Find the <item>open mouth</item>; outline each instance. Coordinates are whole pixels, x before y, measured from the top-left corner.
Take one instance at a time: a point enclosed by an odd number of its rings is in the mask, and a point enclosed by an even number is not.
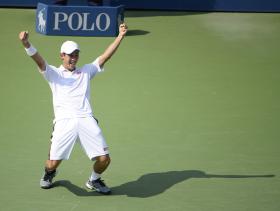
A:
[[[71,61],[70,60],[69,65],[74,66],[75,66],[77,62],[75,61]]]

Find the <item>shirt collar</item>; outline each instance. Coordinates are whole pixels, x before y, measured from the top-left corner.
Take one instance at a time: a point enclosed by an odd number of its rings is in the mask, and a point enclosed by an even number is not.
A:
[[[68,70],[62,65],[59,66],[61,67],[57,68],[62,72],[66,72],[73,73],[77,71],[77,68],[73,71],[72,72]]]

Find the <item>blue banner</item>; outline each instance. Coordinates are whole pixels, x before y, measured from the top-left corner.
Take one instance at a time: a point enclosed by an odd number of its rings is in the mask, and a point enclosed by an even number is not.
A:
[[[104,7],[82,6],[62,6],[48,5],[39,3],[37,7],[36,14],[36,32],[47,35],[89,36],[116,36],[118,33],[118,28],[119,24],[123,21],[124,17],[124,11],[123,6],[113,7]]]

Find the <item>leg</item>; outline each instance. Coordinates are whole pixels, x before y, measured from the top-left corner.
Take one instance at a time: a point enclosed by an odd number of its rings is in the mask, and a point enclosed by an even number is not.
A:
[[[111,160],[109,156],[110,155],[103,155],[95,158],[96,160],[94,164],[93,165],[93,171],[91,176],[89,180],[87,181],[86,186],[87,187],[90,189],[95,190],[100,193],[107,195],[111,193],[110,187],[109,189],[104,182],[100,177],[102,173],[106,170],[109,165]]]
[[[93,166],[94,173],[95,171],[97,174],[101,174],[106,170],[109,165],[111,161],[110,156],[108,155],[102,155],[104,156],[100,156],[96,157],[96,161]]]
[[[49,171],[53,171],[56,170],[59,165],[62,161],[63,160],[47,160],[45,164],[45,168]]]
[[[110,194],[110,190],[100,178],[101,174],[106,170],[109,165],[111,160],[109,154],[108,147],[101,131],[98,125],[96,120],[92,117],[86,118],[79,118],[79,131],[80,143],[83,149],[87,155],[91,160],[95,160],[95,163],[93,165],[93,170],[91,175],[89,179],[86,184],[89,189],[93,189],[103,194]]]
[[[52,136],[48,159],[45,163],[45,171],[43,176],[40,181],[40,184],[41,188],[47,189],[52,187],[52,181],[53,179],[56,175],[56,170],[60,164],[64,159],[68,159],[74,146],[77,135],[76,130],[76,121],[72,119],[68,119],[64,120],[61,120],[56,123],[54,129]]]
[[[49,170],[47,171],[52,171],[56,170],[58,166],[59,166],[62,161],[63,160],[51,160],[50,158],[52,143],[50,145],[49,155],[48,153],[48,160],[46,160],[45,165],[45,169]]]
[[[52,186],[52,181],[55,176],[56,176],[57,172],[56,170],[59,165],[60,164],[62,160],[47,160],[45,166],[45,172],[43,176],[40,181],[40,184],[41,188],[46,189],[51,188]]]

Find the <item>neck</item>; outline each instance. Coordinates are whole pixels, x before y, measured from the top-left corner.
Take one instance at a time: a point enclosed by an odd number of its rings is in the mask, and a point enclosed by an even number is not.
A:
[[[69,69],[67,66],[66,68],[63,64],[63,67],[68,71],[73,72],[76,68],[76,67],[72,69]]]
[[[76,68],[72,69],[65,69],[68,71],[73,72]]]

